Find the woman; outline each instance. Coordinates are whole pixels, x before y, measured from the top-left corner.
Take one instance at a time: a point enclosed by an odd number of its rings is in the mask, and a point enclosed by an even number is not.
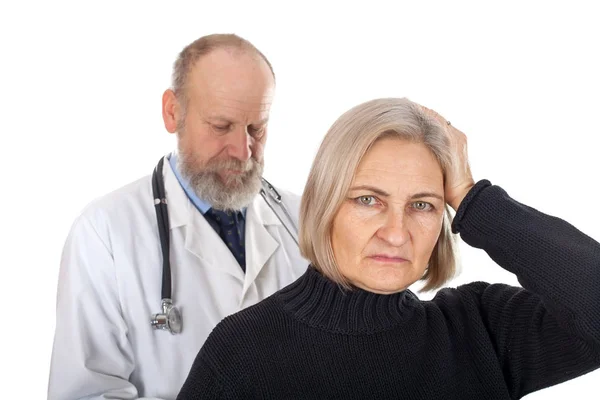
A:
[[[260,303],[225,319],[215,328],[198,355],[178,399],[334,399],[514,399],[594,370],[600,365],[600,244],[560,219],[545,215],[510,198],[502,189],[485,180],[474,183],[468,165],[465,136],[434,112],[405,99],[378,99],[357,106],[340,117],[326,135],[312,167],[302,200],[300,243],[303,254],[312,264],[301,278]],[[421,301],[407,288],[422,278],[427,290],[442,286],[454,273],[455,260],[447,204],[456,211],[451,227],[467,244],[485,250],[500,266],[517,275],[523,288],[479,282],[440,290],[432,301]]]

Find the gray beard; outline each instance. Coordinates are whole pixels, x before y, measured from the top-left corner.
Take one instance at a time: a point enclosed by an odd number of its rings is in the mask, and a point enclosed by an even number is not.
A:
[[[261,189],[261,179],[264,167],[263,162],[259,162],[252,158],[245,162],[235,159],[211,161],[202,167],[198,167],[195,158],[190,154],[178,150],[177,167],[184,178],[188,180],[191,188],[199,198],[211,204],[213,208],[226,211],[236,211],[248,206]],[[220,177],[218,172],[226,169],[231,169],[245,171],[241,174],[230,176],[224,182]]]

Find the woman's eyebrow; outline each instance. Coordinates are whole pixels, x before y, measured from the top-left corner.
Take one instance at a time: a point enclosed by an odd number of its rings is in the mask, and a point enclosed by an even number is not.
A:
[[[433,192],[419,192],[421,193],[417,193],[411,196],[410,199],[415,199],[419,198],[430,197],[438,199],[442,201],[444,201],[444,200],[443,196],[440,195]]]
[[[358,185],[350,188],[350,191],[361,190],[367,190],[375,193],[381,196],[387,197],[390,194],[378,188],[373,186],[367,185]]]

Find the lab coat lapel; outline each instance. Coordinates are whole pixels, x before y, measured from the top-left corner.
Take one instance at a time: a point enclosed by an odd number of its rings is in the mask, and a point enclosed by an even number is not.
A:
[[[246,256],[246,278],[244,282],[243,294],[245,295],[250,286],[280,245],[277,240],[273,237],[268,228],[272,229],[281,224],[278,218],[268,206],[259,193],[248,208],[246,214],[245,242]]]
[[[230,274],[239,280],[240,284],[244,282],[244,274],[236,259],[202,214],[196,208],[188,198],[173,172],[167,161],[164,170],[165,189],[167,197],[170,230],[183,226],[185,230],[185,249],[200,259],[204,268],[210,268]]]
[[[231,275],[237,279],[240,283],[244,283],[244,272],[230,250],[201,213],[193,213],[190,222],[186,226],[185,248],[201,260],[206,268],[212,268],[220,272],[224,272]]]

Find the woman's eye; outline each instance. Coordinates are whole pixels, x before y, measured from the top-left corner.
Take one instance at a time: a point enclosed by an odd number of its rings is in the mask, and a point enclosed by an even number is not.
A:
[[[375,197],[373,196],[361,196],[356,199],[361,205],[366,205],[370,206],[375,204]]]
[[[421,211],[428,211],[434,207],[429,203],[421,201],[418,201],[413,203],[413,208],[414,208]]]

